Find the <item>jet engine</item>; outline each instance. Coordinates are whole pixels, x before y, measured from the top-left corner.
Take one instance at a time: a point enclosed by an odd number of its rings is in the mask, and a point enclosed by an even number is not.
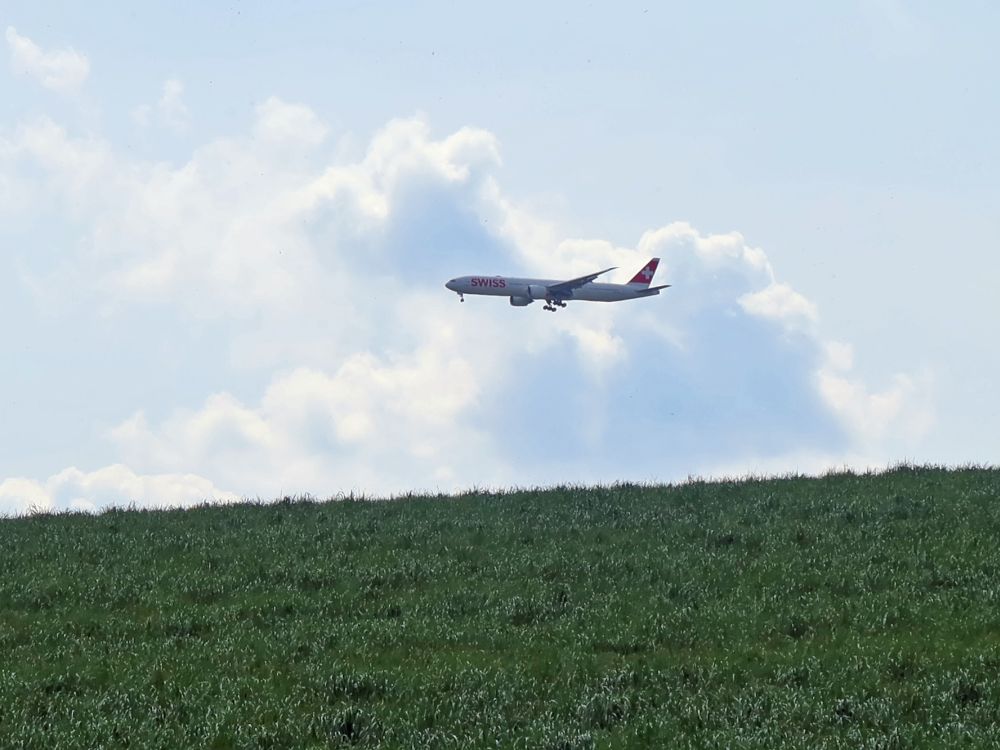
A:
[[[510,296],[510,304],[513,306],[526,306],[532,303],[533,299],[529,297],[519,296]]]

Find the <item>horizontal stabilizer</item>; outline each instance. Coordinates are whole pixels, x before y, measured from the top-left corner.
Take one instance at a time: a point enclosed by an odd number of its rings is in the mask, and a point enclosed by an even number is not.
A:
[[[666,284],[654,287],[653,287],[640,291],[636,292],[637,296],[641,297],[648,296],[652,296],[658,294],[661,289],[667,288],[671,286],[670,284]]]

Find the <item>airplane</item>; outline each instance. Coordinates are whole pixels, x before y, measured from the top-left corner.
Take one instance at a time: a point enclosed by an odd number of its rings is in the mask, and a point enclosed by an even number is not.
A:
[[[653,258],[626,284],[594,283],[596,278],[618,267],[613,267],[566,281],[496,276],[465,276],[452,279],[445,284],[446,288],[457,293],[463,303],[465,294],[497,296],[508,296],[511,306],[524,307],[536,300],[545,300],[544,310],[555,312],[559,308],[565,308],[568,300],[613,302],[657,295],[670,284],[649,287],[660,258]]]

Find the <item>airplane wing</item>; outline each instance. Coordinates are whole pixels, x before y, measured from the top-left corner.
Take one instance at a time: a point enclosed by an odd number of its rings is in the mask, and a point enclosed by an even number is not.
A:
[[[572,291],[593,281],[601,275],[617,268],[618,267],[611,267],[585,276],[549,285],[546,288],[553,298],[562,298],[571,296]]]

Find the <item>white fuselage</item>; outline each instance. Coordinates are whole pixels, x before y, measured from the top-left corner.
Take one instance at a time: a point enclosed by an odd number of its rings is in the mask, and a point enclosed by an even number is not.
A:
[[[538,291],[559,283],[559,280],[494,276],[463,276],[451,280],[445,285],[449,290],[462,294],[501,296],[532,299],[547,299]],[[591,282],[565,293],[562,298],[568,300],[611,302],[632,299],[659,294],[659,290],[649,290],[644,287],[621,284]]]

